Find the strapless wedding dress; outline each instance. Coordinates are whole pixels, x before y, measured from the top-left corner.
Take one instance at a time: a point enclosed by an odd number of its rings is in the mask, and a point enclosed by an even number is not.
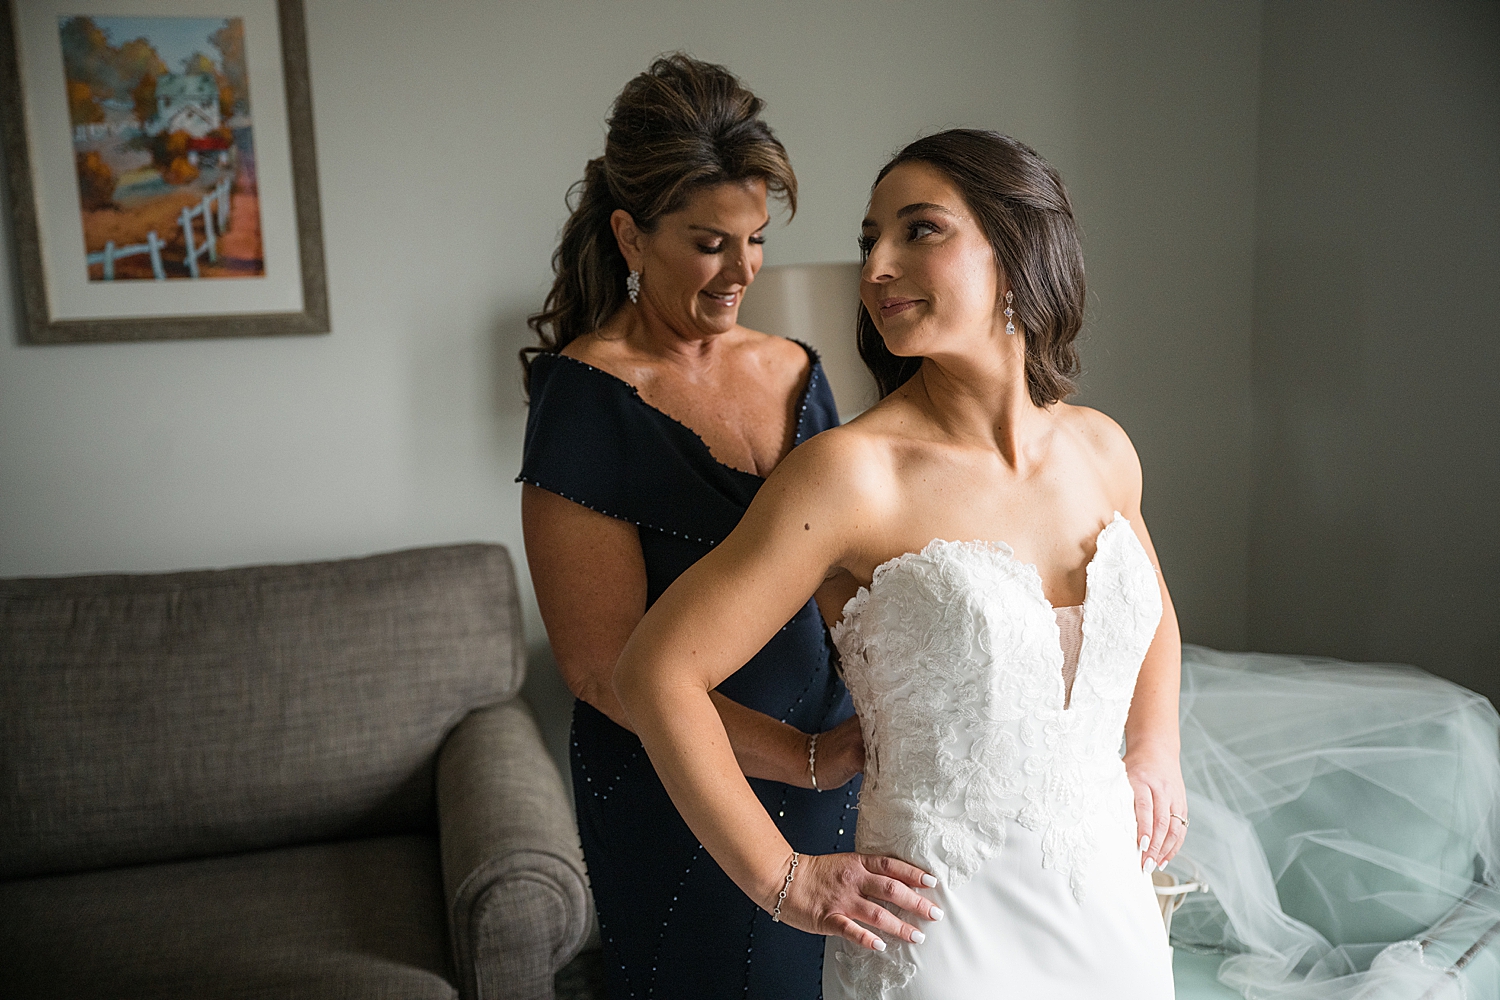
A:
[[[1140,869],[1132,795],[1120,755],[1123,729],[1141,663],[1163,612],[1156,573],[1128,521],[1118,514],[1098,535],[1096,553],[1088,567],[1081,642],[1071,693],[1064,679],[1063,637],[1035,567],[1019,562],[1005,543],[937,541],[879,566],[870,585],[850,600],[833,634],[868,746],[856,837],[858,851],[904,858],[937,876],[938,887],[921,891],[945,910],[944,920],[930,923],[901,913],[927,936],[919,946],[888,938],[886,952],[876,952],[830,937],[824,955],[824,996],[829,1000],[966,1000],[970,998],[1169,1000],[1173,995],[1171,953],[1149,878]]]

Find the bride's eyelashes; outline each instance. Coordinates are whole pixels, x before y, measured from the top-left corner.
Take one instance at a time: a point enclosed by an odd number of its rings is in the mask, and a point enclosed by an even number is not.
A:
[[[913,242],[941,232],[941,227],[932,222],[924,220],[911,220],[906,227],[907,242]],[[867,260],[879,237],[863,235],[857,238],[861,262]]]
[[[915,241],[926,236],[934,235],[941,231],[939,226],[934,223],[923,220],[912,220],[907,227],[908,241]]]

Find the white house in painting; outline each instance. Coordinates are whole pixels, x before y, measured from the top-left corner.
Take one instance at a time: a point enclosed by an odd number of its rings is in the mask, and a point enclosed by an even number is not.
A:
[[[156,88],[157,113],[145,126],[144,131],[153,137],[162,132],[185,132],[194,138],[202,138],[221,126],[218,83],[212,74],[167,74],[158,77]]]

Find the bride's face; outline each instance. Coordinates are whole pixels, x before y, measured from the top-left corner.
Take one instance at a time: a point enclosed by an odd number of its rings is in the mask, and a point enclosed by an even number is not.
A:
[[[922,162],[908,162],[895,167],[875,188],[862,229],[861,246],[865,256],[861,278],[860,297],[891,353],[907,357],[970,353],[1004,333],[999,304],[1003,282],[990,243],[957,186],[942,172]]]

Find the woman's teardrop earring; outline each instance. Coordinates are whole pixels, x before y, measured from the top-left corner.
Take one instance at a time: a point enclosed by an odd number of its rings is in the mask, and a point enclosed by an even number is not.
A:
[[[632,303],[637,303],[640,289],[640,275],[639,271],[631,269],[626,277],[626,286],[628,297]]]
[[[1005,331],[1009,335],[1013,335],[1017,332],[1013,321],[1014,311],[1011,304],[1013,300],[1013,291],[1007,290],[1005,297],[1006,306],[1002,313],[1007,319]]]

